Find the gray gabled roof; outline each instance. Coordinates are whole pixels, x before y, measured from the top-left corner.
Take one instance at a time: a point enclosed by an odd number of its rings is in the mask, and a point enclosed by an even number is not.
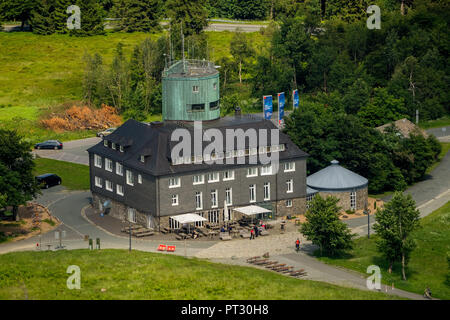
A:
[[[368,180],[365,178],[341,166],[337,160],[331,161],[331,165],[307,177],[307,186],[316,190],[323,191],[342,191],[361,188],[368,185]]]
[[[119,162],[129,167],[157,176],[211,169],[218,170],[240,165],[216,164],[212,166],[205,163],[199,164],[189,164],[171,165],[171,150],[179,141],[171,141],[171,133],[177,129],[187,129],[193,136],[193,122],[168,121],[152,125],[143,123],[133,120],[128,120],[104,139],[125,147],[123,153],[103,145],[103,141],[91,147],[87,151]],[[203,122],[203,130],[214,129],[220,130],[225,137],[227,129],[241,129],[245,131],[251,128],[268,131],[267,139],[270,146],[271,138],[270,129],[277,129],[272,122],[252,115],[243,116],[231,116]],[[279,161],[300,158],[306,158],[308,154],[299,149],[288,136],[280,131],[278,143],[285,144],[285,150],[279,153]],[[140,161],[140,155],[146,156],[145,164]],[[203,149],[210,142],[202,141]],[[249,147],[247,138],[245,140],[245,148]],[[224,150],[227,150],[225,138],[224,139]],[[193,138],[190,145],[195,146]]]

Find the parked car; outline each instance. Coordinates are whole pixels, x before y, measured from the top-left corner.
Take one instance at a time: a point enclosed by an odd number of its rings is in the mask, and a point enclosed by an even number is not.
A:
[[[55,150],[59,149],[63,149],[63,143],[57,140],[47,140],[47,141],[40,143],[35,144],[34,147],[36,149],[55,149]]]
[[[97,133],[97,137],[101,137],[101,138],[110,134],[114,132],[117,128],[113,127],[114,128],[109,128],[103,131]]]
[[[52,186],[59,185],[62,183],[62,179],[57,175],[52,173],[45,173],[47,174],[40,175],[36,177],[37,182],[40,184],[41,188],[43,188],[47,189]]]

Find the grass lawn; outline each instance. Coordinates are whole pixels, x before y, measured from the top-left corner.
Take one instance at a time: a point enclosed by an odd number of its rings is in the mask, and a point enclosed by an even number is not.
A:
[[[291,278],[274,273],[249,267],[243,267],[212,263],[196,259],[187,259],[182,257],[136,251],[112,250],[91,251],[87,250],[74,250],[72,251],[17,252],[0,255],[0,299],[24,299],[25,294],[31,299],[180,299],[225,299],[229,300],[256,299],[397,299],[382,293],[365,291],[316,282]],[[66,271],[69,265],[78,265],[81,271],[81,290],[67,290],[66,282],[69,275]],[[100,292],[103,287],[106,292]]]
[[[89,171],[89,167],[85,165],[77,164],[61,161],[50,159],[42,158],[38,158],[35,160],[36,166],[34,171],[35,175],[38,175],[46,173],[54,173],[61,177],[62,181],[62,185],[71,190],[87,190],[90,188]]]
[[[449,126],[450,124],[450,116],[445,116],[443,117],[435,120],[431,120],[424,122],[420,123],[419,121],[419,126],[424,129],[435,128],[443,127],[445,126]]]
[[[376,236],[370,239],[362,238],[355,240],[355,247],[347,257],[337,258],[332,258],[320,257],[321,260],[327,263],[336,265],[355,270],[365,274],[367,267],[371,265],[376,265],[380,266],[382,274],[382,282],[389,285],[394,284],[396,288],[402,289],[420,294],[422,294],[428,285],[431,289],[433,296],[442,299],[450,299],[450,286],[445,283],[446,277],[450,272],[446,257],[450,250],[450,202],[421,220],[422,229],[416,231],[413,236],[416,241],[417,245],[411,256],[407,271],[407,281],[401,280],[401,263],[395,263],[392,274],[387,273],[388,264],[377,251],[375,242]]]
[[[104,36],[81,37],[72,37],[68,35],[36,35],[30,32],[0,32],[0,48],[8,48],[0,51],[0,128],[16,129],[29,140],[34,143],[49,139],[57,139],[65,141],[95,136],[93,131],[82,131],[58,133],[45,129],[39,125],[39,119],[44,115],[60,110],[60,106],[78,103],[83,99],[82,86],[84,70],[84,53],[98,53],[102,55],[104,64],[109,65],[112,61],[115,49],[119,42],[123,42],[125,55],[128,59],[134,47],[148,37],[157,38],[163,34],[107,32]],[[206,32],[211,59],[216,60],[224,56],[230,56],[229,44],[234,32]],[[257,32],[248,35],[255,47],[262,48],[269,38]]]

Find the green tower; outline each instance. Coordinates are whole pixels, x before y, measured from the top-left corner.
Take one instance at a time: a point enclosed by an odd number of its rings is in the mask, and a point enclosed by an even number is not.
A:
[[[219,73],[212,62],[204,60],[180,60],[174,62],[162,72],[162,112],[164,121],[176,120],[185,121],[204,121],[216,119],[220,117],[220,108],[219,101],[220,97],[219,90]]]

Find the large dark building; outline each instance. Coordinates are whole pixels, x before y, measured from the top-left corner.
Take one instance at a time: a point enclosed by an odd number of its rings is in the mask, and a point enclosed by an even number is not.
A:
[[[235,219],[232,209],[252,205],[270,210],[266,218],[275,218],[280,216],[300,214],[306,212],[306,153],[302,151],[284,134],[280,132],[278,141],[271,141],[271,130],[277,129],[272,122],[253,115],[242,115],[238,111],[234,116],[215,118],[218,108],[218,76],[209,63],[202,62],[207,70],[202,75],[200,62],[192,63],[192,72],[189,61],[184,61],[184,67],[176,63],[163,72],[163,88],[170,85],[171,90],[163,90],[163,115],[171,115],[162,122],[145,123],[129,120],[98,144],[89,149],[91,189],[95,207],[103,211],[103,204],[109,199],[111,216],[155,228],[165,227],[178,228],[180,224],[172,218],[183,214],[194,213],[212,222],[221,222]],[[202,136],[206,134],[208,129],[214,129],[223,135],[223,152],[207,154],[202,151],[212,142],[195,141],[194,122],[185,119],[202,120]],[[200,153],[194,151],[174,158],[172,152],[178,141],[173,141],[172,135],[176,129],[182,129],[191,134],[191,145],[198,143],[202,147]],[[182,118],[174,122],[175,113],[168,111],[178,85],[182,82],[183,103],[178,103],[176,107]],[[258,139],[257,145],[250,143],[248,137],[252,130],[267,132],[267,141]],[[263,160],[264,156],[278,156],[278,161],[269,164]],[[228,143],[229,132],[235,132],[231,149]],[[185,97],[191,87],[193,98]],[[196,95],[201,94],[205,100],[204,104]],[[176,68],[176,73],[170,74],[171,67]],[[164,84],[168,76],[171,84]],[[205,91],[217,92],[209,95]],[[165,97],[170,92],[171,97]],[[242,143],[236,143],[240,138]],[[207,163],[216,160],[214,164]],[[226,205],[228,212],[223,209]]]

